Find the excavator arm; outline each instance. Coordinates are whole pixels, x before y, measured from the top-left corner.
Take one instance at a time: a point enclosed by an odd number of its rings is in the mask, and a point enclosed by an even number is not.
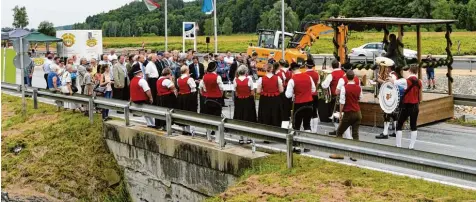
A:
[[[312,45],[315,40],[319,38],[320,35],[332,33],[334,31],[333,28],[324,24],[311,23],[307,23],[304,28],[304,32],[295,32],[292,41],[289,42],[288,48],[294,48],[300,50],[304,50]]]

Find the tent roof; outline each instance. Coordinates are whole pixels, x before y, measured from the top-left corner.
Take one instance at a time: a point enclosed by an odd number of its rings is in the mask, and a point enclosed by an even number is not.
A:
[[[334,22],[348,24],[377,24],[400,25],[412,25],[433,24],[451,24],[457,22],[457,20],[453,20],[433,19],[428,19],[410,18],[406,18],[384,17],[360,17],[358,18],[333,18],[325,20],[327,22]]]
[[[9,32],[8,31],[9,37],[10,38],[17,38],[25,36],[29,34],[30,34],[30,32],[26,30],[18,28],[14,30],[13,30]]]
[[[32,32],[27,36],[25,37],[28,41],[33,42],[57,42],[62,41],[62,39],[46,35],[39,32]]]
[[[1,35],[1,40],[9,40],[9,34],[6,32],[2,32]]]

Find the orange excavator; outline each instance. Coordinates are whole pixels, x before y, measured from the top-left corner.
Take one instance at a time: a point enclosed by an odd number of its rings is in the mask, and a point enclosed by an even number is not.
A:
[[[301,65],[304,64],[308,57],[310,50],[310,48],[320,35],[328,34],[334,32],[333,28],[324,24],[313,22],[307,23],[303,26],[303,32],[294,32],[293,34],[285,32],[285,40],[288,39],[289,41],[285,50],[285,60],[289,63],[294,61]],[[262,68],[264,64],[266,64],[271,57],[277,61],[282,59],[282,50],[281,48],[283,44],[281,31],[265,30],[258,30],[259,37],[257,46],[249,46],[246,53],[251,56],[255,51],[258,55],[256,66],[258,70],[258,76],[262,76],[266,73]],[[338,54],[341,59],[345,59],[344,41],[348,31],[347,26],[342,25],[338,27],[339,32],[333,34],[336,34],[337,42],[339,46]]]

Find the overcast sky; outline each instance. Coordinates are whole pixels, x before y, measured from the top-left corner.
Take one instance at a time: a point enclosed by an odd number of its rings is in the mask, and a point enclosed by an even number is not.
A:
[[[1,27],[12,27],[13,17],[13,13],[12,9],[17,5],[26,7],[29,20],[28,28],[37,28],[41,21],[51,21],[56,26],[68,25],[80,22],[84,22],[87,16],[109,11],[120,7],[135,0],[1,0]]]

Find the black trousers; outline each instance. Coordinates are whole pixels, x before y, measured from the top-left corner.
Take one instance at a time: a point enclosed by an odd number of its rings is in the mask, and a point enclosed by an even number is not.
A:
[[[147,82],[150,88],[153,99],[153,103],[151,104],[156,105],[157,105],[158,101],[157,103],[157,89],[156,85],[158,78],[149,78],[148,77]]]
[[[113,98],[116,99],[122,100],[123,98],[123,94],[124,88],[114,88],[113,91]]]
[[[313,98],[312,105],[313,107],[312,118],[317,118],[318,116],[318,109],[319,99],[318,95],[314,95],[312,96]]]
[[[81,85],[80,88],[81,86],[81,95],[84,95],[84,91],[85,85]]]
[[[298,130],[300,130],[301,123],[303,126],[304,130],[311,130],[311,127],[310,122],[313,115],[313,101],[310,102],[302,103],[295,103],[294,106],[295,110],[294,115],[294,120],[293,129]]]
[[[390,122],[391,120],[396,121],[397,121],[397,113],[389,113],[391,114],[384,113],[383,118],[384,118],[384,122]],[[398,110],[399,110],[399,108],[395,109]]]
[[[397,131],[401,131],[403,127],[404,122],[409,118],[410,118],[410,125],[411,131],[416,131],[417,129],[417,123],[419,111],[419,104],[414,104],[404,103],[402,108],[400,114],[397,124]]]
[[[129,85],[130,85],[126,77],[125,79],[125,83],[122,94],[122,100],[128,101],[130,98],[130,90]]]
[[[48,86],[48,74],[44,74],[44,78],[46,83],[46,89],[47,89],[51,88]]]

